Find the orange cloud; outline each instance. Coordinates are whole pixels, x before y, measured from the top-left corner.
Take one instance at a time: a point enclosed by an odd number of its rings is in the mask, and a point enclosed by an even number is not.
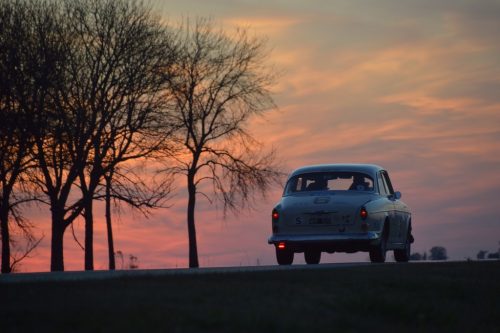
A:
[[[236,27],[241,27],[248,28],[252,31],[260,35],[268,36],[270,38],[276,38],[286,33],[289,28],[303,21],[303,19],[298,17],[290,17],[284,16],[278,17],[274,16],[270,17],[262,16],[241,16],[239,17],[232,17],[224,20],[225,25]]]

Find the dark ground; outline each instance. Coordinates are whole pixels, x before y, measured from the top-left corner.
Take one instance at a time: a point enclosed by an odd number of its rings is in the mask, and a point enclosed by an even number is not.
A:
[[[332,269],[311,269],[284,271],[213,273],[190,275],[174,275],[158,277],[129,277],[112,280],[86,281],[0,283],[0,332],[222,332],[490,332],[500,332],[500,261],[482,262],[457,262],[373,265]]]

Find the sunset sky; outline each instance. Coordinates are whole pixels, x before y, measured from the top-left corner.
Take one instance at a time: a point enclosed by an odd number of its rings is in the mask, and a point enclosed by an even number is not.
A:
[[[288,171],[307,164],[351,162],[379,164],[387,169],[397,190],[403,193],[402,200],[412,208],[415,240],[412,251],[424,252],[436,245],[445,246],[451,259],[474,258],[479,250],[497,251],[500,239],[500,69],[500,1],[416,0],[399,1],[305,0],[260,1],[205,0],[157,1],[152,5],[168,22],[177,22],[183,17],[208,16],[229,31],[237,26],[247,27],[254,34],[266,37],[272,52],[268,61],[282,74],[274,90],[278,109],[269,112],[262,119],[252,119],[249,130],[267,146],[276,148]],[[258,204],[258,209],[224,219],[221,212],[200,196],[197,217],[198,246],[201,266],[275,265],[274,248],[266,243],[270,232],[270,212],[280,197],[282,189],[277,188]],[[138,257],[140,268],[162,268],[187,267],[188,246],[183,182],[180,182],[170,210],[156,211],[149,220],[124,210],[115,224],[115,249]],[[23,262],[21,271],[48,271],[50,266],[50,219],[46,206],[39,210],[33,208],[30,217],[37,226],[36,233],[46,236],[33,257]],[[104,213],[96,210],[96,220],[95,269],[107,269]],[[83,270],[83,252],[75,243],[68,228],[65,240],[65,265],[67,270]],[[323,255],[322,262],[367,261],[368,253]],[[75,232],[83,244],[83,225],[82,221],[75,223]],[[301,254],[295,262],[304,262]]]

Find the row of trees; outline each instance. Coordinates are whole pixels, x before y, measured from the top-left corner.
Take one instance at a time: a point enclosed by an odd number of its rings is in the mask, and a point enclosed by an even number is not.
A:
[[[411,254],[410,259],[414,261],[427,260],[427,259],[432,260],[444,260],[448,259],[446,248],[439,246],[435,246],[430,249],[429,257],[426,252],[420,253],[416,252]],[[488,251],[484,250],[480,250],[475,257],[479,260],[490,259],[500,259],[500,251],[488,253]]]
[[[497,252],[493,252],[487,253],[489,252],[485,250],[481,250],[477,253],[476,257],[478,260],[491,259],[500,259],[500,250]]]
[[[428,256],[426,251],[421,254],[417,252],[411,254],[410,259],[410,260],[414,261],[427,260],[427,259],[432,260],[446,260],[448,259],[447,252],[446,248],[445,248],[441,246],[435,246],[430,249],[429,254]]]
[[[264,152],[260,144],[248,134],[244,127],[249,118],[275,106],[269,90],[276,77],[264,64],[265,44],[261,39],[249,37],[244,29],[228,35],[205,19],[188,20],[177,27],[167,26],[144,5],[134,1],[116,0],[0,0],[0,180],[1,184],[0,211],[2,242],[2,273],[10,272],[16,259],[12,259],[10,228],[18,228],[30,236],[30,226],[23,217],[22,210],[27,201],[47,205],[51,213],[51,271],[64,270],[64,233],[79,217],[85,221],[85,269],[93,270],[94,204],[96,200],[105,200],[110,270],[115,268],[112,231],[111,202],[124,202],[148,215],[149,209],[164,206],[171,192],[173,176],[185,176],[188,194],[187,219],[189,242],[189,267],[198,267],[195,224],[195,206],[201,183],[210,182],[212,193],[201,193],[208,198],[222,201],[225,210],[236,210],[249,203],[254,193],[264,193],[280,176],[273,151]],[[149,165],[161,165],[152,177],[152,170],[140,168],[146,160]],[[32,237],[25,254],[37,244]]]

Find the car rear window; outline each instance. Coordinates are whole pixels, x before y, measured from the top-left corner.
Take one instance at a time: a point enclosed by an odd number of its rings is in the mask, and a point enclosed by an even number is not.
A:
[[[363,173],[355,172],[319,172],[317,173],[308,173],[297,175],[289,179],[286,185],[284,195],[287,195],[299,192],[314,191],[374,191],[372,177]]]

